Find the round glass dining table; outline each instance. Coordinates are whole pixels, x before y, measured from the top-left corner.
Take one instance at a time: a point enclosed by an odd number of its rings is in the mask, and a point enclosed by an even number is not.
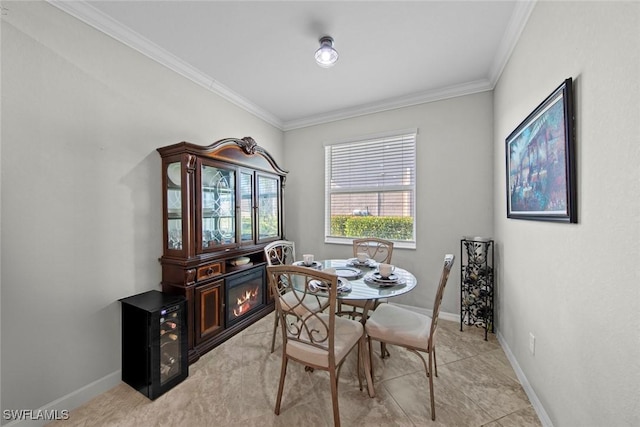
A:
[[[396,283],[375,280],[375,273],[377,273],[377,263],[363,264],[358,263],[356,259],[330,259],[319,262],[324,270],[331,268],[335,269],[337,275],[350,281],[351,291],[338,293],[338,299],[363,300],[369,300],[374,301],[381,298],[388,298],[398,296],[409,292],[414,289],[417,283],[415,276],[406,270],[396,266],[392,277],[397,277]]]

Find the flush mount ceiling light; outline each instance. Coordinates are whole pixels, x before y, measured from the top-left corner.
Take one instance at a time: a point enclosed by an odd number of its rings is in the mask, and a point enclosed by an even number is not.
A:
[[[319,39],[320,44],[320,48],[315,52],[315,58],[318,65],[322,67],[327,68],[333,66],[338,59],[338,53],[333,47],[334,40],[329,36],[325,36]]]

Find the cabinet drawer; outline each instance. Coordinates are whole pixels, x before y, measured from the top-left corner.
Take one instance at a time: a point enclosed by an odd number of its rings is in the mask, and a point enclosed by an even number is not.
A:
[[[224,262],[218,262],[212,263],[199,268],[198,267],[196,281],[202,281],[210,278],[224,273]]]

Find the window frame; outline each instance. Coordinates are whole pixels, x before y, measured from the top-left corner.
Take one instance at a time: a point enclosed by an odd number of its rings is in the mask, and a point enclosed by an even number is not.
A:
[[[331,152],[327,149],[333,146],[351,144],[361,144],[370,141],[378,141],[382,139],[398,139],[411,135],[413,138],[413,147],[414,155],[412,160],[413,176],[413,182],[410,186],[413,224],[412,235],[413,233],[413,240],[398,240],[388,239],[394,242],[394,248],[416,249],[417,235],[417,207],[416,203],[417,189],[417,168],[418,128],[411,128],[355,137],[353,138],[328,142],[324,143],[325,153],[325,169],[324,190],[325,198],[324,229],[324,243],[352,245],[354,239],[364,237],[379,237],[377,236],[369,236],[339,237],[330,235],[331,227],[331,194],[349,193],[344,190],[335,191],[331,189],[330,175],[332,170],[330,165],[331,157]],[[407,185],[396,185],[394,186],[388,185],[383,193],[390,193],[401,190],[407,190]],[[362,193],[371,192],[375,190],[379,191],[379,187],[373,186],[369,187],[358,187],[357,191]]]

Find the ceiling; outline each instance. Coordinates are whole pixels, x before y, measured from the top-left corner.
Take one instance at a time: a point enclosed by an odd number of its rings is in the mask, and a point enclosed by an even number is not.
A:
[[[54,5],[242,107],[281,129],[287,130],[369,113],[492,89],[532,9],[533,1],[451,1],[202,1],[69,1],[48,0]],[[323,34],[333,37],[340,58],[334,67],[326,69],[316,65],[313,55]]]

